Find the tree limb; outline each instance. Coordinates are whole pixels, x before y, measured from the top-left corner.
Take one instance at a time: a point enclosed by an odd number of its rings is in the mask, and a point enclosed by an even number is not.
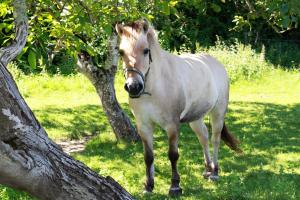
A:
[[[14,14],[16,29],[16,36],[14,40],[10,46],[6,47],[0,49],[0,62],[5,66],[19,54],[22,50],[26,43],[27,34],[28,30],[28,25],[27,21],[26,8],[25,0],[14,0],[13,4],[14,10]]]
[[[114,85],[114,79],[117,68],[118,60],[118,53],[117,42],[118,42],[116,33],[112,33],[108,42],[108,54],[107,58],[103,67],[98,67],[94,65],[93,58],[86,52],[81,52],[78,54],[77,67],[78,71],[85,75],[93,84],[101,100],[102,106],[105,112],[109,122],[115,134],[117,139],[125,139],[133,141],[139,140],[139,137],[137,133],[135,128],[126,114],[122,109],[119,104],[116,97]]]
[[[0,49],[0,151],[0,183],[14,188],[23,190],[40,199],[74,200],[91,199],[134,199],[131,195],[110,177],[103,178],[80,162],[75,160],[71,157],[62,151],[62,149],[46,136],[48,135],[41,126],[19,92],[18,87],[5,66],[20,53],[26,42],[27,30],[28,28],[26,14],[25,0],[14,0],[14,13],[16,25],[16,38],[10,46]]]

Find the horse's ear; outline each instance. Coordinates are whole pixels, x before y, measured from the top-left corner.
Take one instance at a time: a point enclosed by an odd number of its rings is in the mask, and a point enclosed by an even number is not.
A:
[[[123,33],[124,31],[124,30],[123,26],[120,24],[116,24],[115,27],[116,31],[120,37]]]
[[[143,24],[143,29],[144,33],[147,33],[149,28],[149,23],[145,18]]]

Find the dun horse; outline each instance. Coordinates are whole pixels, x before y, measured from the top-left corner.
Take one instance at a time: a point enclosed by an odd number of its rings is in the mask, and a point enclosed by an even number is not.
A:
[[[151,192],[154,187],[154,166],[153,143],[153,132],[154,124],[158,124],[167,132],[169,144],[169,149],[168,154],[171,164],[172,171],[171,186],[169,192],[172,195],[180,194],[182,190],[179,185],[180,181],[180,177],[177,169],[177,161],[179,157],[178,148],[179,127],[181,123],[187,122],[196,134],[204,150],[205,166],[205,170],[203,176],[212,180],[218,180],[218,151],[221,138],[232,149],[236,151],[242,151],[237,147],[238,141],[228,131],[224,122],[224,117],[227,109],[229,93],[229,82],[227,74],[222,64],[212,57],[206,54],[198,55],[194,55],[188,54],[179,56],[171,54],[161,49],[157,39],[153,28],[144,20],[139,20],[126,25],[116,24],[116,31],[121,39],[119,47],[119,52],[123,60],[123,67],[126,79],[124,88],[129,94],[129,104],[136,119],[138,131],[143,143],[144,149],[144,158],[146,166],[146,173],[147,179],[145,185],[145,190]],[[208,135],[208,131],[203,121],[205,114],[209,114],[212,127],[212,135],[211,140],[213,147],[213,156],[211,161],[209,149]]]

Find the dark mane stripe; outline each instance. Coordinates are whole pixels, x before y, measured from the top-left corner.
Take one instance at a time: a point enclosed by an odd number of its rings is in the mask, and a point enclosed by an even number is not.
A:
[[[138,32],[141,32],[143,29],[144,21],[142,20],[136,20],[138,21],[131,22],[124,25],[126,27],[130,27]]]

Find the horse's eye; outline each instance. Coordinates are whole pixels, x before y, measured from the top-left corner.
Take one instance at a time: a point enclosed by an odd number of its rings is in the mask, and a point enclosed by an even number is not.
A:
[[[150,50],[148,48],[144,49],[144,53],[143,51],[144,55],[147,55],[148,54]]]
[[[124,56],[124,50],[120,49],[119,52],[120,56]]]

